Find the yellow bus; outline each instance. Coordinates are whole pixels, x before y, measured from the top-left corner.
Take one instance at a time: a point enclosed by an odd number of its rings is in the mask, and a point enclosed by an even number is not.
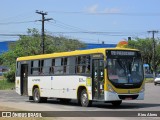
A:
[[[113,104],[111,105],[117,106],[121,104],[123,100],[144,100],[144,82],[143,63],[142,63],[140,51],[135,49],[123,48],[117,48],[105,48],[82,50],[78,50],[74,51],[40,55],[21,57],[17,58],[16,73],[16,81],[15,79],[16,87],[16,92],[21,95],[25,95],[29,96],[29,99],[34,101],[38,103],[47,101],[47,98],[56,98],[62,102],[68,102],[73,99],[78,101],[79,105],[86,107],[91,105],[93,101],[100,101],[109,102]]]

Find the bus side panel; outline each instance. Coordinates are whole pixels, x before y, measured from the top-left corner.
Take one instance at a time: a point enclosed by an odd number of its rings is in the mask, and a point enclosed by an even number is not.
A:
[[[17,92],[20,96],[21,94],[21,85],[20,87],[21,84],[20,77],[16,77],[15,84],[16,90],[16,94]]]
[[[75,75],[77,76],[53,76],[39,77],[41,76],[35,77],[29,77],[28,80],[28,92],[29,96],[32,96],[32,90],[34,85],[38,86],[40,90],[40,93],[41,97],[47,97],[64,98],[77,99],[77,90],[79,86],[86,86],[86,81],[87,77],[83,76],[79,76]],[[92,99],[92,93],[91,86],[88,86],[86,87],[89,94],[89,99]]]
[[[32,76],[28,77],[28,95],[30,96],[34,96],[32,95],[33,93],[33,87],[36,86],[39,88],[41,97],[51,97],[51,77],[49,76]]]
[[[62,98],[66,98],[77,99],[77,90],[79,86],[86,86],[86,81],[87,77],[83,76],[81,76],[75,75],[77,76],[55,76],[53,79],[52,83],[53,93],[56,96],[54,97]],[[88,87],[86,88],[90,90],[91,93],[91,89]]]

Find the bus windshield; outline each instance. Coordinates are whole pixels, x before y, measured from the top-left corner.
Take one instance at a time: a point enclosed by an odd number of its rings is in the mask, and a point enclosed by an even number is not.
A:
[[[110,54],[109,56],[108,54],[107,61],[108,77],[109,80],[114,84],[122,83],[123,84],[131,84],[142,83],[143,79],[143,68],[142,64],[141,57],[136,55],[137,53],[132,54],[128,55],[128,53],[124,53],[126,54],[115,55],[115,56]],[[123,56],[124,55],[126,56]]]

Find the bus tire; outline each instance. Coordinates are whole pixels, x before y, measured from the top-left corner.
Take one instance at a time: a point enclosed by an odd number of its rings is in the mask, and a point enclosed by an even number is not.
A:
[[[88,98],[88,95],[86,89],[84,89],[81,91],[80,98],[80,103],[82,107],[88,107],[92,105],[92,100],[91,102]]]
[[[122,102],[122,100],[118,101],[113,101],[111,102],[113,106],[116,106],[114,107],[119,106],[120,106]]]
[[[29,100],[34,100],[33,97],[34,96],[29,96]]]
[[[42,101],[42,98],[40,96],[40,92],[38,88],[35,88],[33,91],[33,98],[34,102],[39,103],[43,102]]]

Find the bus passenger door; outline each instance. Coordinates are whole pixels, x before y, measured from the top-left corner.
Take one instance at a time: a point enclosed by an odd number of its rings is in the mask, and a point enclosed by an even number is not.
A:
[[[21,89],[20,87],[21,91],[21,95],[28,95],[27,88],[28,90],[28,65],[26,64],[22,64],[21,67],[21,79],[20,77],[21,83],[20,81],[21,85]]]
[[[94,101],[95,100],[103,100],[104,98],[104,67],[103,60],[97,59],[96,59],[92,61],[92,71],[93,69],[92,74],[93,81],[92,86],[93,84],[92,88],[93,86],[92,90],[93,96],[92,95]]]

